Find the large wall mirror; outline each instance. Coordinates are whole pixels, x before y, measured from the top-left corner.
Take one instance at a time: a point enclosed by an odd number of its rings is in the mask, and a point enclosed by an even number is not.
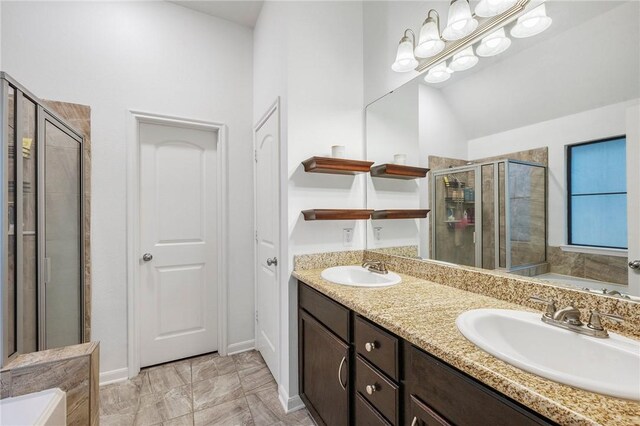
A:
[[[640,166],[639,116],[640,88],[640,3],[633,1],[547,1],[546,12],[554,21],[546,31],[530,38],[513,38],[508,50],[496,56],[482,57],[473,68],[451,73],[446,81],[428,83],[422,75],[366,107],[366,157],[377,164],[395,163],[431,169],[425,178],[403,180],[368,177],[367,208],[376,210],[395,209],[431,209],[426,219],[372,220],[368,224],[367,248],[403,256],[410,256],[534,277],[556,284],[632,298],[640,296],[640,272],[629,266],[640,249],[640,207],[637,173]]]

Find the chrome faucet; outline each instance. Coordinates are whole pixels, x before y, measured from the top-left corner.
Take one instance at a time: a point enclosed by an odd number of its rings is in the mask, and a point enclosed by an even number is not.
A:
[[[591,310],[589,321],[586,327],[580,319],[581,312],[571,304],[563,309],[557,310],[554,300],[546,299],[539,296],[534,296],[529,299],[533,301],[546,304],[546,310],[541,319],[545,323],[582,334],[595,337],[603,338],[607,338],[609,335],[606,329],[602,326],[601,319],[606,318],[618,322],[624,321],[623,317],[618,315],[603,313],[596,310]]]
[[[362,263],[362,267],[372,272],[382,274],[388,274],[388,270],[385,263],[382,261],[366,261]]]

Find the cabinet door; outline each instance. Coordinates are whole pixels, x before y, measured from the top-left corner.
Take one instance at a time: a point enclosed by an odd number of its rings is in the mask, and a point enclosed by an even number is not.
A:
[[[300,390],[302,397],[317,423],[334,426],[347,425],[350,417],[349,408],[349,346],[330,332],[329,330],[303,310],[299,310],[300,378]]]

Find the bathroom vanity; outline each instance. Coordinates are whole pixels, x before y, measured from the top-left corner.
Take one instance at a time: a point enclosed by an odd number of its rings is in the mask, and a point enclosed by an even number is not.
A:
[[[541,416],[454,368],[436,357],[388,331],[382,327],[299,281],[299,367],[301,396],[317,423],[331,425],[438,425],[461,424],[488,425],[547,425],[555,423]]]
[[[456,325],[456,318],[465,311],[488,308],[538,312],[528,300],[527,292],[540,292],[561,301],[576,297],[580,306],[600,310],[618,303],[618,310],[628,318],[626,329],[615,330],[635,337],[635,322],[639,313],[637,304],[560,289],[549,295],[551,288],[504,278],[494,273],[426,263],[387,256],[390,268],[402,277],[401,284],[380,288],[363,288],[334,284],[321,277],[322,269],[296,269],[293,274],[298,280],[299,391],[302,399],[318,424],[337,425],[515,425],[570,424],[634,425],[640,423],[640,406],[637,402],[603,395],[561,384],[527,372],[496,358],[474,345],[461,334]],[[494,294],[497,280],[501,280],[501,294]]]

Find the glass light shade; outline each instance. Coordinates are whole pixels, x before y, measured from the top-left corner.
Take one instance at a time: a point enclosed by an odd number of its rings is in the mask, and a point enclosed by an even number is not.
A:
[[[478,27],[478,21],[472,16],[468,0],[453,0],[449,8],[447,25],[442,34],[446,40],[458,40],[472,33]]]
[[[457,72],[467,70],[473,67],[478,63],[479,59],[473,52],[473,48],[474,47],[470,46],[455,54],[449,66],[450,69]]]
[[[430,83],[438,83],[446,81],[450,78],[453,71],[447,67],[446,62],[442,62],[429,70],[424,78],[425,82]]]
[[[477,56],[486,57],[494,56],[503,52],[508,49],[511,44],[511,41],[505,34],[504,28],[500,28],[489,35],[483,38],[480,44],[476,49]]]
[[[475,15],[482,17],[491,17],[499,15],[503,13],[512,7],[516,4],[516,0],[481,0],[475,9]]]
[[[546,9],[545,4],[541,4],[541,5],[519,17],[515,26],[511,29],[510,34],[516,38],[523,38],[536,35],[547,29],[552,24],[552,19],[546,15]]]
[[[445,45],[444,41],[440,37],[439,29],[437,23],[432,18],[428,18],[423,25],[420,32],[418,44],[415,49],[415,55],[424,58],[433,56],[439,53],[444,49]]]
[[[418,66],[418,62],[415,58],[413,50],[413,44],[408,37],[403,37],[398,47],[397,52],[396,58],[395,62],[391,65],[392,70],[396,72],[406,72],[410,71],[414,69]]]

